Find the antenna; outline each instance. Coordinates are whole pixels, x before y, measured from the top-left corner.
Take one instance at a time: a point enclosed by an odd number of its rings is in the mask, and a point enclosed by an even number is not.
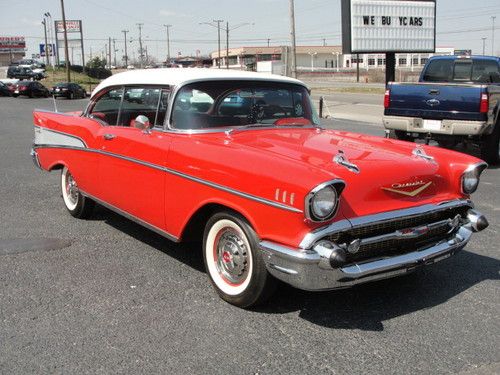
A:
[[[54,93],[52,96],[54,105],[54,112],[58,112],[56,100]]]

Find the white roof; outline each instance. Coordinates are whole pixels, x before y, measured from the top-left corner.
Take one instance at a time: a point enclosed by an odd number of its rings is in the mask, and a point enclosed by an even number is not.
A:
[[[192,82],[211,80],[257,80],[292,83],[306,85],[299,80],[278,75],[267,74],[252,72],[234,70],[218,69],[196,68],[165,68],[161,69],[153,69],[133,70],[115,74],[101,82],[93,91],[92,96],[104,88],[111,86],[130,85],[138,84],[180,86]]]

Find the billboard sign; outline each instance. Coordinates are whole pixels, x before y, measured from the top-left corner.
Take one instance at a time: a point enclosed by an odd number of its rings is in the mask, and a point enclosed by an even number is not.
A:
[[[40,56],[45,57],[46,55],[46,51],[47,49],[48,56],[55,56],[55,44],[48,44],[46,49],[45,47],[47,46],[44,44],[39,44]]]
[[[0,52],[11,52],[9,51],[15,52],[24,51],[26,48],[25,38],[23,36],[19,36],[1,37],[0,35]]]
[[[435,52],[436,5],[435,0],[423,0],[419,1],[405,0],[342,0],[342,41],[344,53],[367,53],[408,52]]]
[[[66,20],[66,30],[68,33],[75,32],[80,32],[81,30],[81,21],[79,20]],[[55,20],[56,29],[57,33],[63,33],[64,31],[64,25],[62,20],[57,20],[56,22]]]

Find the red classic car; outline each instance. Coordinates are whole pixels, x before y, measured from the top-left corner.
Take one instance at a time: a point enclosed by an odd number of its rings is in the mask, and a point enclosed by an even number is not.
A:
[[[489,225],[484,216],[474,210],[470,195],[478,186],[480,175],[487,165],[479,159],[453,151],[378,137],[323,129],[311,103],[308,90],[302,82],[290,78],[254,73],[199,69],[165,69],[127,72],[114,75],[101,83],[93,93],[89,104],[82,114],[34,111],[35,138],[32,153],[34,163],[45,171],[61,170],[61,186],[64,205],[73,216],[83,218],[90,215],[95,202],[114,210],[173,241],[200,240],[208,276],[219,295],[228,302],[243,307],[255,305],[270,296],[276,278],[304,290],[328,290],[400,275],[448,257],[464,247],[473,233]]]

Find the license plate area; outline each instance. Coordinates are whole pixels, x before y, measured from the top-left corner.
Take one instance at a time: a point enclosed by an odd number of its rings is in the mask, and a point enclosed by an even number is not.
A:
[[[441,130],[442,121],[440,120],[428,120],[424,119],[422,125],[423,129],[437,131]]]

